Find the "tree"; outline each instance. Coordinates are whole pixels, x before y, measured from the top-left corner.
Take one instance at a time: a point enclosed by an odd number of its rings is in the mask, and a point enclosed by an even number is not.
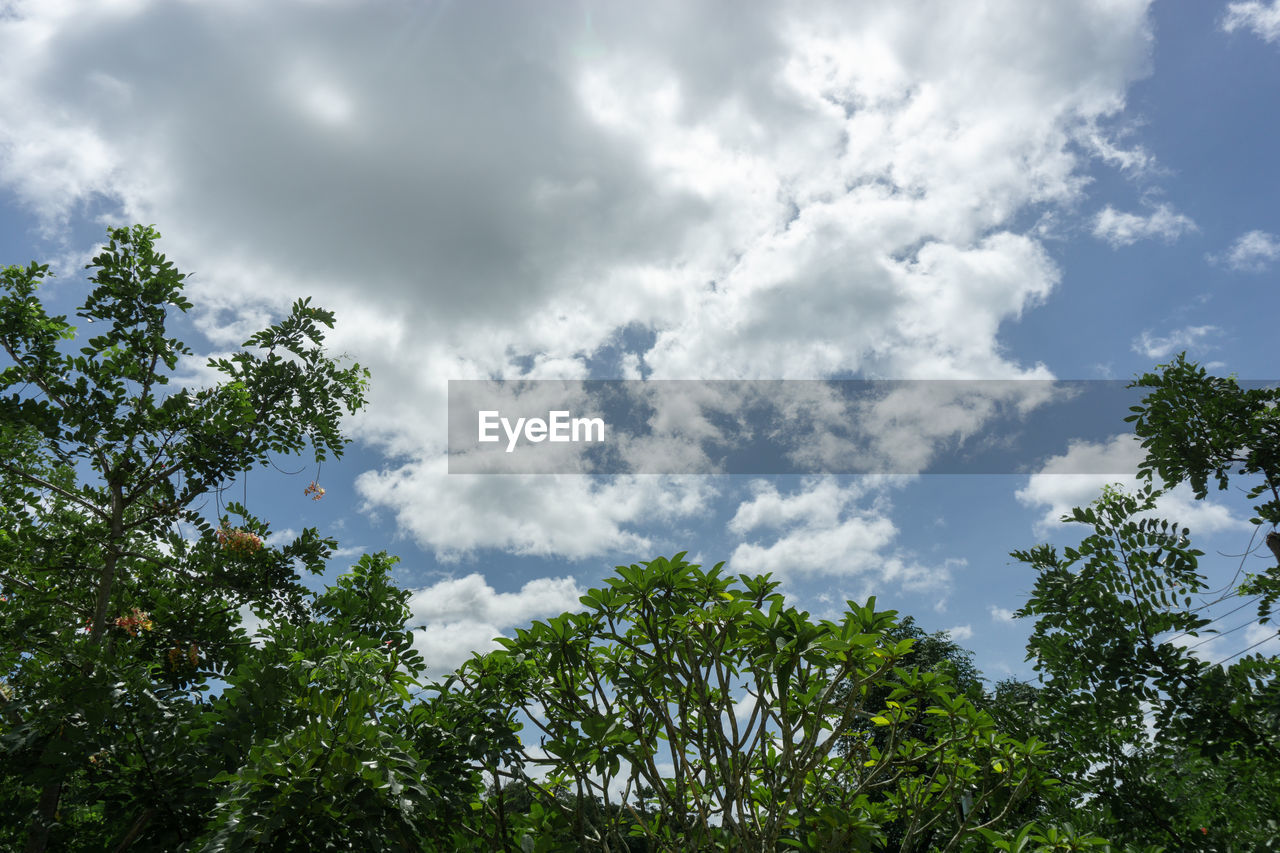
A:
[[[915,639],[894,637],[894,613],[852,604],[839,621],[817,621],[786,603],[769,577],[733,577],[686,562],[682,555],[619,568],[607,585],[583,595],[584,612],[569,613],[516,632],[499,651],[474,658],[456,674],[453,686],[483,707],[510,707],[509,729],[518,728],[517,710],[541,733],[540,743],[492,752],[482,766],[496,793],[480,804],[490,817],[479,834],[488,848],[625,850],[640,837],[649,849],[836,850],[874,849],[889,819],[902,824],[902,849],[956,850],[982,826],[997,827],[1021,798],[1052,783],[1041,771],[1045,749],[1033,738],[1021,743],[998,733],[992,719],[956,690],[950,674],[900,667]],[[512,814],[498,793],[511,784],[528,800],[528,811]],[[854,731],[862,744],[839,754],[834,745]]]
[[[998,683],[990,694],[985,688],[981,674],[973,663],[973,653],[952,640],[946,631],[927,633],[916,624],[913,617],[907,616],[886,630],[886,639],[893,642],[910,639],[911,645],[897,667],[913,672],[940,673],[950,680],[955,690],[980,710],[990,715],[998,731],[1021,741],[1033,739],[1051,746],[1056,739],[1053,730],[1035,720],[1028,696],[1034,689],[1023,683],[1011,680]],[[1003,824],[1031,822],[1044,815],[1043,799],[1055,789],[1048,786],[1026,792],[1009,810]],[[888,733],[882,727],[854,727],[839,740],[839,750],[846,755],[863,747],[868,740],[883,750]],[[867,704],[879,707],[890,699],[890,694],[903,684],[894,672],[870,689]],[[886,849],[899,849],[908,824],[897,818],[888,820],[883,827]],[[929,733],[927,719],[912,726],[907,733],[911,738],[928,739]],[[873,799],[882,799],[884,794],[873,794]],[[1050,751],[1048,762],[1055,761]]]
[[[1252,655],[1210,663],[1195,656],[1187,639],[1214,632],[1201,599],[1209,593],[1188,528],[1151,516],[1158,496],[1155,475],[1169,488],[1188,480],[1198,499],[1206,497],[1211,476],[1223,490],[1234,477],[1260,477],[1248,493],[1257,503],[1255,525],[1280,523],[1280,416],[1277,389],[1242,389],[1234,380],[1213,377],[1181,356],[1154,373],[1144,374],[1131,386],[1151,389],[1129,419],[1148,454],[1139,472],[1146,481],[1134,495],[1109,487],[1091,507],[1077,508],[1064,519],[1093,529],[1078,546],[1059,551],[1045,544],[1013,555],[1038,571],[1035,587],[1019,616],[1037,619],[1027,652],[1046,683],[1039,696],[1040,710],[1061,733],[1077,798],[1063,807],[1091,813],[1099,832],[1119,840],[1162,843],[1176,849],[1225,849],[1228,842],[1254,849],[1280,849],[1276,806],[1280,799],[1280,689],[1277,658]],[[1280,567],[1249,575],[1224,598],[1255,596],[1237,609],[1255,606],[1259,623],[1266,624],[1280,587]]]
[[[48,266],[6,267],[0,278],[0,344],[9,361],[0,374],[0,807],[0,843],[27,849],[123,849],[127,847],[232,849],[246,839],[271,837],[274,849],[285,849],[281,826],[309,828],[292,838],[366,838],[385,827],[408,839],[430,823],[428,765],[414,745],[431,735],[404,700],[421,666],[403,629],[404,595],[386,582],[387,557],[366,558],[329,591],[314,597],[301,582],[299,570],[322,571],[335,543],[309,528],[290,543],[276,544],[266,523],[237,503],[222,506],[221,493],[237,477],[278,457],[307,450],[319,461],[342,454],[341,418],[363,406],[368,372],[328,357],[322,343],[334,315],[300,299],[282,321],[248,339],[243,350],[208,364],[223,380],[202,389],[170,388],[169,378],[192,351],[166,331],[172,316],[192,308],[182,293],[184,276],[157,251],[154,228],[112,228],[107,245],[89,264],[91,289],[78,314],[95,334],[72,350],[78,331],[62,316],[49,316],[37,292]],[[266,623],[266,642],[256,648],[238,623],[244,606]],[[230,684],[218,698],[206,698],[213,678]],[[351,817],[356,811],[379,820],[376,828]],[[341,767],[339,782],[320,771]],[[432,802],[450,802],[438,789]]]
[[[110,231],[79,315],[99,333],[73,346],[78,330],[45,310],[38,291],[48,267],[5,268],[0,277],[0,663],[0,846],[31,851],[158,849],[612,850],[733,849],[1076,850],[1107,845],[1096,831],[1127,841],[1216,850],[1220,837],[1272,845],[1280,706],[1273,657],[1207,667],[1169,637],[1210,627],[1189,600],[1204,587],[1186,529],[1142,517],[1156,495],[1112,492],[1072,516],[1094,530],[1078,549],[1018,552],[1041,573],[1023,614],[1039,618],[1031,646],[1045,686],[1003,683],[988,697],[966,651],[869,602],[825,621],[787,604],[770,577],[732,576],[674,557],[626,566],[580,600],[584,609],[528,626],[442,683],[423,688],[404,593],[391,582],[392,557],[367,555],[323,592],[309,592],[299,572],[322,572],[335,544],[312,528],[282,544],[247,506],[220,500],[230,482],[282,454],[342,455],[341,417],[363,406],[367,372],[328,357],[322,343],[334,316],[304,300],[233,354],[207,363],[222,380],[198,390],[168,386],[189,349],[165,330],[174,314],[188,311],[180,274],[156,249],[157,232],[141,226]],[[1150,451],[1145,472],[1190,479],[1202,498],[1209,480],[1260,474],[1258,523],[1280,522],[1276,392],[1249,393],[1180,361],[1141,381],[1154,389],[1134,420]],[[1242,582],[1266,620],[1280,584],[1273,567]],[[247,607],[263,627],[252,639],[240,622]],[[1075,796],[1053,796],[1062,770]]]
[[[248,656],[230,678],[230,687],[214,701],[205,716],[214,785],[223,784],[213,816],[192,849],[230,852],[257,847],[279,851],[341,849],[420,850],[425,838],[440,837],[467,812],[473,791],[455,765],[446,767],[424,747],[423,737],[437,733],[422,706],[414,706],[411,695],[425,666],[405,626],[409,593],[393,586],[388,575],[395,559],[382,554],[363,557],[349,573],[314,600],[309,621],[278,620],[267,630],[261,652]]]

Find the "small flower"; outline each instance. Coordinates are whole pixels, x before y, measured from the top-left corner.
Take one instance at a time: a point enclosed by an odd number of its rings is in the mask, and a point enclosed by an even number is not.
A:
[[[304,495],[311,496],[312,500],[315,501],[322,499],[325,494],[325,489],[319,485],[316,481],[312,481],[304,490]]]

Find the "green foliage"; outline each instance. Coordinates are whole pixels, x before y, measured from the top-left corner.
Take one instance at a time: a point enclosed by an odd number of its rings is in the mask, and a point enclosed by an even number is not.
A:
[[[281,322],[247,340],[243,350],[208,364],[223,380],[197,390],[168,388],[170,376],[192,352],[165,330],[172,314],[192,307],[181,294],[184,277],[156,249],[153,228],[112,229],[108,244],[89,264],[91,289],[79,312],[94,333],[75,350],[76,328],[45,311],[37,291],[47,266],[6,267],[0,277],[0,343],[9,362],[0,373],[0,594],[0,847],[29,849],[241,849],[255,844],[272,849],[414,849],[444,808],[474,795],[466,776],[420,754],[434,719],[409,701],[423,667],[404,628],[406,594],[389,583],[389,557],[365,557],[333,587],[316,597],[302,585],[298,570],[322,571],[335,543],[309,528],[291,542],[276,544],[267,523],[233,502],[216,520],[204,515],[210,498],[243,473],[278,455],[309,451],[318,460],[342,454],[341,417],[362,407],[368,373],[357,365],[341,366],[322,349],[333,315],[299,300]],[[245,606],[265,622],[265,637],[255,646],[239,624]],[[216,698],[208,696],[215,678],[227,685]]]
[[[1140,469],[1147,482],[1133,495],[1109,487],[1091,507],[1077,508],[1063,520],[1092,528],[1078,547],[1058,551],[1046,545],[1012,554],[1038,571],[1035,587],[1019,616],[1037,619],[1027,650],[1045,684],[1036,697],[1037,712],[1059,734],[1060,754],[1075,797],[1059,802],[1059,811],[1117,841],[1162,844],[1173,850],[1280,849],[1280,772],[1280,689],[1277,658],[1257,655],[1212,664],[1194,656],[1183,639],[1213,633],[1200,601],[1208,591],[1187,527],[1152,517],[1156,499],[1155,474],[1168,488],[1189,480],[1198,498],[1206,497],[1210,476],[1224,489],[1235,476],[1262,478],[1250,488],[1259,524],[1280,522],[1276,390],[1241,390],[1234,380],[1216,378],[1180,357],[1157,373],[1144,375],[1133,386],[1152,389],[1130,418],[1148,454]],[[1277,568],[1249,577],[1224,598],[1256,595],[1259,622],[1265,622],[1277,593]]]
[[[1241,389],[1235,379],[1210,376],[1204,368],[1188,361],[1183,353],[1168,364],[1159,366],[1160,373],[1146,373],[1129,386],[1152,389],[1125,420],[1132,423],[1148,454],[1139,471],[1149,479],[1155,473],[1169,486],[1189,481],[1198,499],[1208,494],[1208,480],[1211,475],[1221,490],[1227,487],[1234,467],[1236,475],[1262,478],[1249,491],[1250,500],[1266,495],[1266,500],[1255,508],[1262,523],[1280,524],[1280,413],[1275,408],[1280,399],[1280,388]]]
[[[388,573],[395,560],[383,554],[365,557],[314,602],[312,613],[318,619],[304,623],[276,622],[266,630],[262,651],[246,659],[229,680],[231,686],[212,703],[205,720],[211,732],[209,745],[225,768],[210,782],[224,785],[211,823],[193,848],[206,851],[239,850],[259,846],[274,850],[416,849],[416,839],[429,829],[439,794],[415,743],[419,721],[410,710],[411,693],[425,667],[404,627],[407,594],[390,585]]]
[[[1202,552],[1190,548],[1186,530],[1155,519],[1134,516],[1153,507],[1155,494],[1149,485],[1134,497],[1109,488],[1093,507],[1075,509],[1070,519],[1095,528],[1078,548],[1067,548],[1061,558],[1049,545],[1013,555],[1040,571],[1037,583],[1019,616],[1039,616],[1028,647],[1035,653],[1035,668],[1046,675],[1045,700],[1061,706],[1067,716],[1076,715],[1095,724],[1079,729],[1091,736],[1071,741],[1072,751],[1084,768],[1116,749],[1116,744],[1147,740],[1143,706],[1172,694],[1180,694],[1195,678],[1200,666],[1196,658],[1179,646],[1158,639],[1162,634],[1195,632],[1209,621],[1185,609],[1205,586],[1196,564]]]
[[[946,632],[927,633],[916,625],[912,617],[906,617],[886,630],[886,639],[892,642],[909,640],[911,645],[897,668],[883,681],[872,686],[868,692],[867,703],[878,707],[890,700],[893,691],[903,686],[896,673],[901,667],[913,672],[938,673],[950,679],[955,689],[977,708],[990,715],[998,731],[1022,741],[1033,739],[1048,744],[1054,743],[1053,730],[1037,723],[1032,712],[1033,703],[1027,700],[1027,691],[1037,691],[1018,681],[1002,682],[990,696],[983,687],[981,675],[973,663],[972,654],[950,639]],[[1002,825],[1033,819],[1041,814],[1042,798],[1053,790],[1049,785],[1028,791],[1015,802],[1001,821]],[[868,730],[854,731],[839,740],[838,749],[846,755],[863,748],[868,742],[883,750],[888,733],[884,727],[873,727]],[[897,849],[902,846],[909,825],[901,819],[892,816],[883,827],[886,849]],[[930,735],[927,717],[907,730],[910,736],[926,740]],[[838,694],[843,697],[845,685]],[[873,793],[872,800],[881,798]]]
[[[1261,594],[1260,617],[1267,622],[1274,602],[1280,597],[1280,535],[1274,531],[1280,520],[1280,394],[1280,388],[1241,389],[1235,379],[1209,376],[1203,367],[1187,362],[1183,353],[1156,373],[1143,374],[1132,386],[1153,389],[1128,417],[1148,454],[1139,471],[1150,480],[1156,474],[1170,487],[1189,481],[1198,500],[1208,496],[1208,479],[1212,475],[1220,490],[1228,488],[1232,475],[1259,479],[1249,485],[1248,500],[1263,500],[1254,506],[1253,524],[1271,526],[1266,542],[1278,562],[1263,573],[1249,576],[1239,589],[1244,594]]]
[[[900,822],[903,849],[953,849],[981,825],[997,826],[1020,799],[1052,783],[1040,770],[1046,750],[1033,738],[1021,743],[998,733],[993,720],[956,689],[949,673],[902,667],[915,639],[895,635],[894,614],[852,604],[839,621],[816,620],[786,603],[769,577],[726,577],[719,566],[705,570],[680,556],[619,568],[607,585],[583,595],[584,609],[518,630],[498,651],[475,658],[456,675],[455,686],[481,706],[519,708],[541,734],[540,743],[492,753],[482,768],[494,782],[494,794],[478,805],[488,817],[476,833],[490,850],[527,842],[534,850],[624,849],[642,839],[646,849],[879,850],[887,821]],[[518,813],[497,794],[513,784],[528,806]],[[841,753],[833,748],[840,739],[854,743]]]

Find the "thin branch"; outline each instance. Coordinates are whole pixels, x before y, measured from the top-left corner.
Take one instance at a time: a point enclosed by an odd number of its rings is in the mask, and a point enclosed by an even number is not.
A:
[[[0,467],[7,471],[43,488],[51,490],[65,498],[74,502],[89,510],[104,520],[110,520],[111,516],[109,512],[104,510],[72,492],[62,487],[56,485],[5,462],[0,462]]]

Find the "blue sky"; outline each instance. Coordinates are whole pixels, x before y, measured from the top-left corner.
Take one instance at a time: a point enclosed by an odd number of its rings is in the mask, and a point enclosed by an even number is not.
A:
[[[52,261],[64,274],[49,293],[68,314],[83,291],[77,273],[109,224],[156,223],[169,256],[193,275],[187,340],[203,354],[227,351],[302,295],[338,312],[333,345],[373,369],[371,407],[348,425],[358,440],[343,461],[322,466],[323,501],[303,496],[315,466],[292,477],[257,471],[234,490],[283,531],[314,525],[343,543],[335,572],[365,549],[399,553],[401,582],[412,587],[423,652],[439,673],[514,627],[568,609],[615,566],[681,550],[740,571],[775,571],[798,604],[823,615],[868,595],[962,641],[989,677],[1030,674],[1022,650],[1030,626],[1009,621],[1033,581],[1008,551],[1079,536],[1053,520],[1112,478],[1052,474],[1063,459],[1022,475],[930,476],[892,482],[830,477],[449,476],[444,461],[446,381],[477,378],[874,379],[1127,379],[1180,352],[1246,379],[1273,379],[1280,252],[1280,173],[1274,156],[1280,131],[1280,4],[1136,0],[690,4],[342,2],[70,2],[0,2],[0,262]],[[1174,492],[1163,508],[1194,528],[1211,578],[1230,579],[1252,534],[1239,496],[1217,494],[1207,506]],[[1141,457],[1117,422],[1114,439],[1057,451],[1133,470]],[[1255,625],[1196,650],[1218,659],[1268,635]]]

